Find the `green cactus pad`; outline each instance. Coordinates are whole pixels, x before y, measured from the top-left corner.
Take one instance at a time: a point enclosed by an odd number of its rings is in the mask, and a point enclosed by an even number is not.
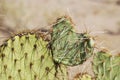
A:
[[[79,74],[75,76],[74,80],[92,80],[92,77],[90,75],[86,74]]]
[[[18,34],[12,37],[6,41],[5,42],[4,44],[0,46],[0,80],[62,80],[61,77],[64,80],[68,80],[66,78],[67,74],[66,73],[66,67],[65,67],[61,69],[61,66],[59,64],[55,64],[52,58],[51,51],[47,48],[48,42],[43,40],[44,39],[42,34],[38,33],[34,34],[34,33],[27,32],[29,33],[24,33]],[[62,70],[64,70],[65,72],[63,73]],[[65,73],[65,76],[64,74]],[[61,75],[58,75],[59,74]]]
[[[108,53],[110,52],[103,51],[99,51],[101,52],[96,53],[94,57],[93,64],[93,69],[96,76],[96,80],[120,80],[120,56],[113,56]]]
[[[94,43],[93,39],[88,35],[90,34],[85,33],[81,33],[79,34],[74,32],[73,25],[73,24],[69,18],[63,17],[59,19],[56,24],[53,25],[52,33],[51,34],[52,38],[51,43],[52,52],[54,60],[59,63],[63,63],[63,64],[72,66],[76,65],[81,64],[88,58],[92,55],[93,51],[93,47]]]

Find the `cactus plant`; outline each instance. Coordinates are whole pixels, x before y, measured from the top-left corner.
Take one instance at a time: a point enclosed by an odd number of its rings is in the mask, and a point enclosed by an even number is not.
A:
[[[86,74],[77,74],[74,78],[74,80],[92,80],[92,77],[90,75]]]
[[[73,24],[70,18],[66,17],[61,17],[63,18],[59,18],[57,22],[57,24],[56,22],[53,26],[51,35],[52,39],[50,45],[51,43],[51,47],[53,58],[56,62],[66,64],[64,65],[69,65],[73,66],[76,65],[81,64],[88,58],[92,55],[94,47],[94,42],[92,38],[88,33],[75,33],[74,31]]]
[[[27,31],[16,34],[7,39],[0,47],[0,79],[3,80],[68,80],[68,78],[67,67],[71,66],[75,66],[84,63],[84,61],[93,55],[92,67],[93,67],[94,76],[91,76],[87,74],[82,73],[75,76],[74,80],[93,80],[91,79],[100,80],[119,80],[120,78],[120,57],[119,55],[115,56],[112,55],[107,51],[102,50],[98,52],[94,53],[94,41],[92,37],[87,33],[77,33],[75,32],[73,23],[70,18],[66,17],[59,18],[56,23],[52,26],[52,31],[50,34],[51,38],[48,42],[48,37],[44,31],[43,29],[43,32],[35,31]],[[91,78],[94,77],[96,78]]]
[[[118,55],[119,56],[114,56],[108,53],[110,52],[106,51],[102,51],[104,50],[97,52],[94,57],[93,64],[93,68],[96,78],[96,80],[119,80],[120,78],[120,56]]]
[[[67,73],[65,65],[64,68],[63,66],[62,68],[60,64],[56,64],[53,60],[52,57],[51,52],[47,46],[48,44],[48,42],[43,39],[45,39],[45,35],[43,33],[31,32],[23,32],[18,34],[17,34],[13,36],[4,42],[5,43],[0,46],[0,79],[3,80],[63,80],[61,79],[66,80]],[[63,70],[65,71],[63,74]]]

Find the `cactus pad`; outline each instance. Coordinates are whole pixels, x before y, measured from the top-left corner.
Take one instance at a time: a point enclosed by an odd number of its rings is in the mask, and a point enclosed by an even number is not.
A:
[[[67,80],[63,77],[67,77],[63,74],[62,69],[63,70],[66,72],[66,67],[65,67],[61,69],[61,66],[57,64],[55,64],[52,58],[51,51],[47,48],[48,42],[44,40],[43,34],[37,33],[33,33],[28,32],[24,33],[18,34],[5,41],[3,45],[0,46],[0,80],[62,80],[61,78],[64,78],[63,80]],[[58,75],[59,73],[60,75]],[[61,76],[63,75],[65,76]]]
[[[77,74],[74,79],[75,80],[92,80],[92,77],[90,75],[86,74]]]
[[[120,56],[119,55],[117,56],[113,56],[109,54],[110,53],[105,51],[101,51],[97,53],[96,53],[94,57],[93,64],[93,66],[94,72],[96,76],[96,80],[120,80]]]
[[[53,25],[52,33],[51,34],[52,38],[51,43],[52,52],[54,60],[59,63],[63,63],[64,64],[74,66],[72,65],[77,65],[82,63],[88,58],[92,55],[93,51],[93,47],[94,43],[93,39],[88,35],[90,34],[85,33],[81,33],[79,34],[74,32],[73,24],[69,18],[63,17],[59,19],[56,24]]]

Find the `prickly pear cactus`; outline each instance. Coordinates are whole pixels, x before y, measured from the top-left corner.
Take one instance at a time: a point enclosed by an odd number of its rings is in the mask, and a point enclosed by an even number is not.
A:
[[[72,65],[77,65],[82,63],[88,58],[92,55],[93,51],[94,43],[93,39],[88,35],[90,34],[84,33],[80,33],[82,34],[75,33],[73,28],[73,24],[69,18],[67,17],[63,17],[59,19],[56,24],[53,25],[53,27],[51,35],[52,39],[50,45],[51,43],[51,47],[54,60],[59,63],[63,63],[64,64],[74,66]]]
[[[44,40],[44,38],[43,34],[39,33],[35,33],[25,32],[26,33],[21,33],[16,35],[12,37],[6,41],[5,41],[3,45],[0,46],[0,80],[67,80],[66,67],[62,67],[62,69],[61,70],[61,66],[59,64],[55,64],[52,58],[51,51],[47,48],[48,42]],[[64,70],[65,71],[64,74],[62,70]],[[61,75],[58,75],[59,74]]]
[[[120,80],[120,56],[119,55],[117,56],[113,56],[108,53],[110,52],[103,51],[99,51],[99,52],[95,54],[93,62],[93,69],[96,76],[96,80]]]
[[[74,80],[92,80],[92,77],[90,75],[86,74],[79,74],[75,76]]]

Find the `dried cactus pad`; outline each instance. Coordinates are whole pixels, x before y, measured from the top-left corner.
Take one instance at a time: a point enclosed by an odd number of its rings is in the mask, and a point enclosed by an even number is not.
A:
[[[90,75],[86,74],[79,74],[75,76],[74,80],[92,80],[92,77]]]
[[[96,80],[120,80],[120,56],[113,56],[108,53],[110,52],[101,51],[97,53],[96,53],[94,57],[93,64],[93,66],[94,72],[96,76]]]
[[[63,17],[59,19],[56,24],[53,25],[53,29],[51,30],[53,30],[51,34],[52,39],[51,41],[51,45],[53,57],[56,62],[61,63],[68,65],[74,66],[75,65],[81,64],[82,63],[88,58],[92,55],[94,42],[92,38],[88,35],[90,34],[84,33],[80,33],[82,34],[75,33],[73,28],[73,24],[69,18]]]
[[[60,79],[61,77],[63,78],[67,76],[56,75],[58,74],[60,74],[64,75],[54,62],[53,63],[52,57],[50,53],[50,51],[47,47],[48,42],[44,41],[42,37],[40,35],[42,34],[25,33],[20,33],[22,34],[18,34],[13,37],[9,39],[2,45],[1,44],[0,51],[0,80],[62,80]],[[64,69],[65,71],[65,68]]]

